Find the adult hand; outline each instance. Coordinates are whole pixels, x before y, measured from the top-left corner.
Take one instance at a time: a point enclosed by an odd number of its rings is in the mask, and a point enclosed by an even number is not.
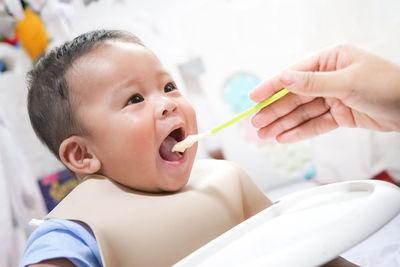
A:
[[[283,88],[287,88],[291,93],[260,111],[252,119],[252,124],[259,129],[258,133],[259,137],[265,139],[274,138],[281,143],[289,143],[312,137],[332,130],[340,126],[355,127],[384,131],[400,131],[400,66],[394,64],[351,45],[345,44],[329,48],[299,62],[276,76],[261,83],[249,95],[252,100],[259,102]]]

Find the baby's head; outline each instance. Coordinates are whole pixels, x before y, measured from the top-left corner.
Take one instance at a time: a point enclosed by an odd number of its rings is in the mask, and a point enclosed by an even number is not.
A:
[[[187,183],[195,156],[197,147],[194,146],[183,153],[171,152],[173,145],[187,136],[197,133],[197,127],[195,113],[191,105],[181,94],[172,78],[155,55],[141,43],[137,37],[127,32],[98,30],[84,34],[46,54],[29,74],[28,110],[32,125],[37,135],[66,166],[80,178],[90,174],[101,174],[134,189],[152,192],[179,190]]]

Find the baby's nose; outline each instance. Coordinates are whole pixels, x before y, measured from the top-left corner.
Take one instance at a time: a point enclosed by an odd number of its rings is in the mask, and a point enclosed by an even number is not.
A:
[[[168,98],[164,97],[163,96],[162,100],[156,110],[156,116],[160,119],[161,119],[169,115],[177,110],[178,108],[177,104],[172,100]]]

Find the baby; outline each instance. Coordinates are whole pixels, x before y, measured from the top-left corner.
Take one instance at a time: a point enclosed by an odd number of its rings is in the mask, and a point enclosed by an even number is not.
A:
[[[243,171],[230,162],[218,160],[202,160],[194,162],[197,147],[195,145],[183,153],[171,152],[172,147],[187,136],[197,133],[196,117],[192,106],[182,95],[172,78],[155,55],[141,43],[139,39],[129,32],[100,30],[84,34],[46,54],[29,74],[28,109],[32,125],[37,135],[62,162],[82,182],[47,216],[45,221],[29,238],[20,266],[170,266],[200,247],[253,215],[271,205],[270,201],[265,195]]]

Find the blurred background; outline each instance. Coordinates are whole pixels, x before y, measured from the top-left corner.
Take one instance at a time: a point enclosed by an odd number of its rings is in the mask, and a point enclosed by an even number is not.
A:
[[[203,0],[143,0],[0,0],[0,236],[0,266],[16,266],[30,230],[27,223],[33,218],[40,218],[55,206],[77,183],[70,174],[37,139],[30,125],[26,108],[26,74],[43,53],[84,32],[98,28],[128,30],[139,36],[146,45],[155,52],[175,79],[179,87],[194,106],[197,112],[199,131],[203,132],[254,104],[247,97],[248,92],[260,82],[315,51],[342,42],[350,42],[400,65],[400,1],[394,0],[290,0],[221,0],[217,1]],[[345,180],[362,179],[382,179],[394,182],[400,182],[400,133],[379,133],[356,129],[340,129],[313,139],[286,146],[259,140],[255,131],[246,119],[199,143],[198,157],[232,160],[242,167],[266,193],[273,197],[299,188]]]

